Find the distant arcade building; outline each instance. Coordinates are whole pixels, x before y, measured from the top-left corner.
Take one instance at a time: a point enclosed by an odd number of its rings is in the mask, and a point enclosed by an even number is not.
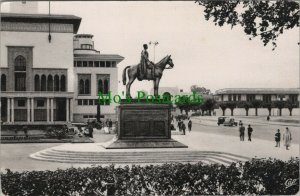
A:
[[[254,100],[259,100],[263,103],[271,103],[277,101],[285,101],[290,100],[293,104],[298,104],[298,108],[293,109],[293,115],[300,115],[299,103],[300,99],[300,88],[227,88],[225,89],[221,89],[216,91],[214,95],[215,100],[219,103],[234,102],[236,103],[241,102],[250,102]],[[234,111],[234,115],[245,115],[245,109],[237,107]],[[262,108],[258,108],[258,115],[268,115],[268,109],[260,107]],[[278,108],[274,107],[271,112],[272,115],[278,115],[279,113]],[[287,108],[283,108],[282,115],[289,115],[289,112]],[[250,107],[249,115],[255,115],[255,109]],[[222,111],[220,108],[216,110],[218,116],[222,115]],[[225,115],[230,115],[230,110],[228,107],[225,111]]]

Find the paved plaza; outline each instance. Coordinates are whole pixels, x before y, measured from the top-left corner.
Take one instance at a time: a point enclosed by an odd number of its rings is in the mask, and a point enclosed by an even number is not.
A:
[[[243,120],[244,124],[251,124],[254,130],[251,142],[247,140],[247,134],[245,134],[245,141],[239,141],[238,127],[231,127],[217,126],[216,121],[216,117],[193,117],[193,127],[191,132],[186,131],[186,135],[177,134],[172,136],[172,138],[188,146],[187,149],[136,149],[108,150],[103,147],[112,141],[115,136],[110,134],[94,133],[94,139],[95,143],[81,144],[1,144],[1,168],[2,172],[6,168],[19,171],[30,170],[54,170],[58,168],[64,169],[71,167],[84,167],[93,166],[98,164],[105,165],[112,163],[119,165],[130,164],[155,164],[167,162],[191,162],[202,161],[206,163],[215,163],[228,164],[234,161],[245,161],[249,158],[275,158],[283,160],[287,160],[291,157],[299,157],[299,125],[283,122],[264,122],[262,118],[256,117],[247,118],[243,117],[234,117],[238,120]],[[293,139],[290,150],[286,150],[281,141],[281,148],[276,148],[274,138],[275,130],[279,129],[283,132],[287,125],[291,130]],[[36,160],[38,154],[43,155],[45,159]],[[135,156],[137,162],[131,162],[133,156]],[[119,159],[122,154],[124,159]],[[54,160],[51,160],[55,154]],[[58,156],[59,160],[55,160]],[[68,160],[64,157],[69,157]],[[165,158],[165,161],[160,161]]]

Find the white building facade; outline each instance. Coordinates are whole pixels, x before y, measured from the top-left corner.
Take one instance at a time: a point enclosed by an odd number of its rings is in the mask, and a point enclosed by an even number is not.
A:
[[[82,18],[70,15],[51,15],[51,16],[39,14],[25,14],[1,13],[1,63],[0,68],[1,76],[1,118],[2,122],[13,123],[43,123],[66,122],[73,121],[73,115],[72,111],[73,107],[74,85],[73,80],[74,76],[73,59],[73,36],[78,30]]]
[[[219,103],[234,102],[236,103],[241,102],[250,102],[254,100],[259,100],[263,103],[273,103],[277,101],[285,101],[289,100],[295,104],[299,106],[293,109],[293,115],[300,115],[299,103],[300,101],[300,88],[228,88],[224,89],[217,90],[214,96],[215,100]],[[238,107],[234,109],[234,115],[246,115],[246,112],[244,108],[238,108]],[[258,115],[267,116],[269,113],[267,108],[260,107],[258,110]],[[277,107],[273,107],[271,111],[271,115],[275,116],[279,115],[279,111]],[[282,108],[282,115],[286,116],[290,114],[288,108]],[[249,115],[255,115],[255,109],[250,107],[249,111]],[[228,107],[225,111],[225,115],[231,115],[231,111]],[[216,111],[218,116],[222,115],[222,109],[217,109]]]
[[[117,104],[113,101],[105,104],[102,102],[99,103],[98,97],[99,91],[104,95],[108,95],[109,91],[111,91],[112,96],[118,94],[118,69],[117,65],[124,59],[122,56],[114,54],[102,54],[94,48],[93,35],[87,34],[79,34],[74,36],[74,64],[75,78],[74,82],[76,86],[75,95],[74,120],[76,122],[83,122],[90,118],[95,118],[97,113],[97,104],[100,104],[100,113],[106,118],[116,120],[116,109]]]

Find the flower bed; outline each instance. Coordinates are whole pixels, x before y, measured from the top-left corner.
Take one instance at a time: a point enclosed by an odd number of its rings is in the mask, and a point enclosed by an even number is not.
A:
[[[128,166],[116,168],[115,166],[104,167],[80,168],[72,168],[65,170],[48,171],[12,172],[9,169],[5,174],[1,173],[2,190],[4,194],[11,195],[100,195],[104,194],[123,195],[210,195],[214,194],[237,195],[252,194],[275,195],[297,194],[299,187],[299,159],[292,159],[286,162],[280,160],[270,159],[266,160],[254,159],[244,163],[234,163],[229,166],[215,164],[211,165],[206,165],[202,163],[194,164],[171,164],[142,166]]]

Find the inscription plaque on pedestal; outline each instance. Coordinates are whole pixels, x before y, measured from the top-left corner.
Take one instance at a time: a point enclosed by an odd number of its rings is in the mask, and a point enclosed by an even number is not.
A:
[[[181,148],[188,147],[172,139],[171,138],[171,131],[170,127],[171,123],[171,109],[172,105],[168,104],[161,104],[139,103],[132,103],[128,104],[124,103],[121,103],[118,109],[118,140],[105,148]]]

